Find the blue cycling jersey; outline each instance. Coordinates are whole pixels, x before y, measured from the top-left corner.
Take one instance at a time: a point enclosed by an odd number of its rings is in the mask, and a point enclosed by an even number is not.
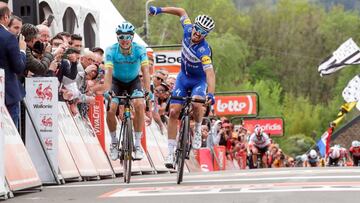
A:
[[[128,83],[134,80],[138,76],[140,69],[142,65],[148,65],[148,60],[145,47],[140,45],[135,42],[132,42],[131,53],[128,55],[123,55],[120,49],[120,45],[117,43],[107,48],[106,51],[105,64],[109,64],[113,66],[113,78],[125,83]]]
[[[205,97],[207,88],[207,84],[205,70],[211,68],[212,68],[211,54],[211,50],[208,44],[204,39],[199,43],[196,44],[192,43],[191,38],[193,26],[190,20],[187,16],[183,16],[180,20],[184,30],[182,43],[181,66],[181,70],[177,78],[175,86],[172,95],[177,96],[187,96],[189,90],[191,92],[191,96],[198,96]],[[171,103],[177,103],[181,104],[184,101],[175,100],[171,100]]]
[[[207,42],[203,39],[200,43],[194,44],[192,43],[191,38],[192,33],[193,25],[190,20],[187,16],[182,16],[180,20],[183,27],[183,34],[182,47],[181,73],[182,73],[189,77],[201,79],[203,80],[206,79],[205,70],[212,67],[211,52],[210,48]]]

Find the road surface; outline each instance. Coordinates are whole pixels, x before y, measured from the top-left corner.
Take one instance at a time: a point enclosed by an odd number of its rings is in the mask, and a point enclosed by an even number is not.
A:
[[[262,169],[238,171],[229,171],[185,174],[184,181],[181,185],[176,185],[176,174],[139,175],[133,176],[130,184],[124,184],[122,177],[97,181],[75,182],[57,186],[44,186],[41,192],[28,191],[20,194],[15,194],[14,198],[5,201],[11,203],[19,202],[24,203],[51,203],[70,202],[75,203],[92,202],[120,203],[136,202],[157,203],[198,202],[215,203],[230,202],[265,202],[269,203],[274,202],[278,203],[287,202],[295,203],[314,202],[324,202],[328,203],[333,202],[357,202],[360,196],[360,168],[285,168],[281,169]]]

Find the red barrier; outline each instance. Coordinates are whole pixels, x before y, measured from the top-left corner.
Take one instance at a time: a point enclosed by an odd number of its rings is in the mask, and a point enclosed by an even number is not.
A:
[[[58,141],[59,145],[59,151],[58,155],[59,167],[61,174],[64,179],[70,179],[79,178],[80,180],[80,174],[73,159],[65,140],[64,136],[60,130]]]
[[[90,157],[89,153],[79,132],[70,112],[67,106],[64,102],[59,102],[59,123],[60,129],[63,134],[68,147],[78,169],[81,176],[84,177],[97,177],[99,174],[95,167],[93,162]]]
[[[4,162],[5,166],[5,176],[8,181],[10,190],[13,191],[20,190],[33,187],[41,186],[42,183],[34,165],[25,147],[15,126],[5,106],[0,106],[0,110],[2,117],[2,130],[5,140],[5,145],[4,150],[5,158]]]
[[[88,151],[91,159],[96,169],[99,173],[100,176],[110,176],[114,175],[112,169],[104,151],[101,147],[99,141],[96,136],[94,130],[93,130],[89,121],[80,117],[81,116],[75,116],[74,119],[77,127]]]
[[[214,156],[217,158],[214,158],[214,170],[216,171],[221,170],[225,170],[226,168],[226,151],[225,146],[214,146]]]
[[[90,106],[88,114],[90,121],[98,139],[103,150],[106,151],[105,142],[105,132],[104,128],[105,124],[105,120],[104,101],[104,97],[99,95],[98,94],[95,98],[95,104]]]
[[[210,171],[214,171],[212,160],[211,153],[209,148],[202,148],[198,150],[195,150],[193,151],[197,151],[197,159],[200,165],[201,171],[206,172]]]
[[[153,166],[157,172],[168,172],[169,170],[164,165],[164,157],[166,157],[162,154],[167,152],[164,152],[167,150],[167,146],[162,145],[161,148],[158,144],[154,134],[155,134],[160,132],[156,129],[156,123],[155,125],[153,121],[151,125],[146,127],[146,131],[147,149],[147,153],[149,154],[150,160]],[[162,135],[160,136],[164,136],[166,135]]]

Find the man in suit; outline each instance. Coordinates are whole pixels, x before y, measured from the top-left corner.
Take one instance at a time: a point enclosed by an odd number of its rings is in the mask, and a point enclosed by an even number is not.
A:
[[[6,29],[10,21],[11,12],[6,3],[0,1],[0,64],[0,68],[5,69],[5,104],[17,128],[18,127],[19,119],[19,115],[20,101],[24,98],[25,94],[25,90],[18,80],[18,75],[22,75],[25,69],[26,59],[25,49],[26,51],[26,44],[22,35],[20,36],[19,42],[15,35],[11,33]]]

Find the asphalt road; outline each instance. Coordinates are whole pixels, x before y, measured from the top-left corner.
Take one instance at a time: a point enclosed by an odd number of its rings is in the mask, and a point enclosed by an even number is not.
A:
[[[359,201],[360,195],[360,168],[285,168],[283,169],[266,169],[201,173],[197,173],[185,174],[184,181],[180,186],[176,184],[176,174],[139,175],[133,176],[131,184],[124,184],[122,177],[97,181],[75,182],[57,186],[47,186],[43,187],[41,192],[31,191],[15,194],[14,198],[3,201],[11,203],[19,202],[24,203],[50,203],[71,202],[76,203],[91,202],[119,202],[123,203],[132,202],[161,203],[160,202],[172,203],[183,202],[204,202],[208,203],[213,202],[219,203],[226,202],[264,202],[269,203],[274,202],[278,203],[287,202],[295,203],[320,202],[324,202],[328,203],[333,202],[355,202]]]

